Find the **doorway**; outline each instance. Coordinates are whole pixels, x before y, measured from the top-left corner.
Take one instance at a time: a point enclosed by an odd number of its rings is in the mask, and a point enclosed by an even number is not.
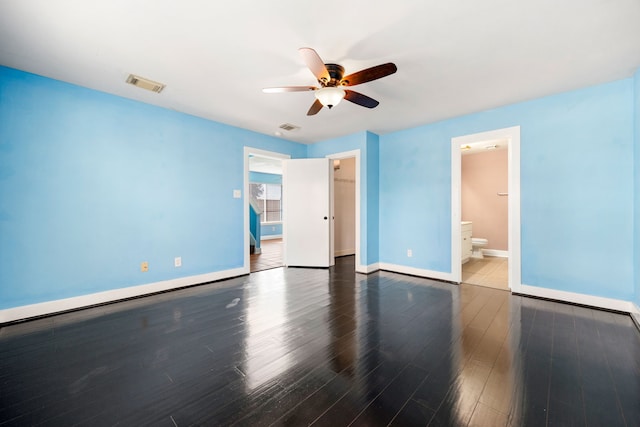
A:
[[[360,218],[361,206],[361,185],[360,181],[361,155],[361,149],[327,155],[334,163],[334,179],[333,183],[334,206],[341,210],[340,205],[345,208],[341,215],[349,215],[350,219],[342,218],[334,220],[334,235],[332,239],[332,251],[336,257],[350,255],[355,255],[355,271],[360,272],[366,272],[366,268],[361,264],[360,251],[361,222]]]
[[[244,271],[248,273],[279,267],[283,265],[282,247],[284,243],[282,215],[282,161],[290,158],[289,155],[257,149],[250,147],[244,147],[244,241]]]
[[[462,255],[462,282],[470,284],[505,290],[509,290],[508,274],[508,139],[482,141],[461,146],[461,199]]]
[[[249,187],[249,160],[250,156],[259,156],[284,160],[290,159],[290,155],[248,147],[244,147],[244,194],[248,196],[244,198],[244,228],[245,232],[244,259],[244,263],[243,270],[245,274],[250,274],[250,232],[249,197],[250,192]],[[361,165],[360,160],[360,149],[331,154],[325,157],[332,160],[340,160],[350,158],[355,159],[355,226],[355,269],[359,272],[366,272],[366,267],[361,264],[360,253],[361,242],[360,239],[361,234],[360,201],[360,169]],[[331,243],[331,254],[335,253],[333,230],[330,237]],[[286,233],[283,232],[282,246],[284,247],[287,243]],[[331,178],[330,182],[331,188],[335,184]],[[287,184],[283,182],[283,187]],[[283,223],[283,229],[286,224]],[[286,222],[286,214],[284,219]]]
[[[496,191],[496,197],[506,197],[508,206],[508,234],[506,255],[509,261],[507,268],[508,288],[513,292],[519,292],[521,284],[520,229],[520,126],[513,127],[452,138],[451,150],[451,190],[452,215],[451,232],[451,257],[452,263],[451,268],[453,280],[459,283],[463,281],[463,259],[468,257],[463,252],[463,245],[468,245],[464,239],[469,237],[467,231],[463,236],[462,197],[462,172],[461,168],[463,147],[480,145],[483,151],[486,145],[498,144],[495,140],[506,145],[508,151],[507,158],[508,168],[507,187],[506,191]],[[498,196],[498,193],[507,193],[508,196]]]
[[[334,178],[334,256],[337,257],[355,255],[355,157],[337,159],[333,160]]]

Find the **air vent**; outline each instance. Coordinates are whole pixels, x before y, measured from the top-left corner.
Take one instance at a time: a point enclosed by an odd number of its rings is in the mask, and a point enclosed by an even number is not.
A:
[[[283,124],[278,127],[280,128],[287,131],[294,131],[300,129],[300,127],[287,123]]]
[[[166,85],[138,76],[131,74],[127,78],[126,82],[133,85],[141,88],[147,90],[157,93],[162,92]]]

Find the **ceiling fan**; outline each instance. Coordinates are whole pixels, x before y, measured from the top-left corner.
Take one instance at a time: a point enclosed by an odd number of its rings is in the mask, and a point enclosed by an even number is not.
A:
[[[266,93],[275,93],[309,91],[315,91],[316,99],[308,111],[307,116],[316,115],[325,105],[330,109],[339,103],[343,98],[355,104],[369,108],[375,108],[380,102],[358,92],[341,88],[345,86],[354,86],[381,78],[393,74],[398,70],[394,63],[387,63],[365,69],[344,77],[344,68],[337,64],[325,64],[315,50],[311,48],[300,48],[299,51],[305,63],[317,79],[321,87],[309,86],[291,86],[266,88],[262,91]]]

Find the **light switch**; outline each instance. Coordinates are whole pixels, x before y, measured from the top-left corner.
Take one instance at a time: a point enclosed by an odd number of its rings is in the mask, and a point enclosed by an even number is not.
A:
[[[233,198],[241,198],[241,190],[233,190]]]

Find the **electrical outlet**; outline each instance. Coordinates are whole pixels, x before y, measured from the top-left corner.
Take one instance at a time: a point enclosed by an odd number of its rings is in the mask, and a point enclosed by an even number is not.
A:
[[[181,267],[182,263],[181,257],[175,257],[174,260],[174,267]]]
[[[243,197],[241,195],[241,190],[233,190],[233,198],[239,198]]]
[[[149,266],[148,267],[148,262],[142,262],[140,266],[141,273],[142,272],[148,272]]]
[[[412,257],[412,251],[413,250],[409,249],[407,251],[407,257]]]

